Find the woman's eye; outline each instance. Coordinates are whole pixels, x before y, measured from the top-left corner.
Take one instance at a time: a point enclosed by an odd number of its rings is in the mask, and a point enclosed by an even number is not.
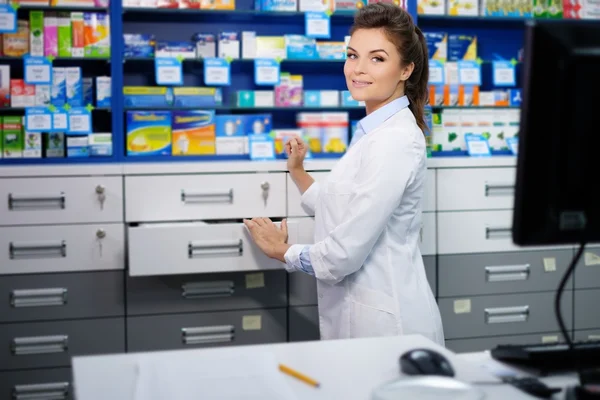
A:
[[[347,58],[350,59],[355,59],[356,57],[356,55],[352,54],[347,54]]]
[[[379,57],[375,57],[372,59],[376,62],[383,62],[384,60],[383,58]]]

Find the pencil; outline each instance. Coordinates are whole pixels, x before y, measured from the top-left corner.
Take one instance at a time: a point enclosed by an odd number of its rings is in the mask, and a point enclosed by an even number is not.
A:
[[[320,387],[320,383],[307,376],[284,365],[280,364],[279,366],[279,370],[304,382],[314,387]]]

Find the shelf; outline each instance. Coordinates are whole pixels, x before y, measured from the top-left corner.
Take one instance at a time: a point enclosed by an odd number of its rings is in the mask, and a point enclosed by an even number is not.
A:
[[[5,166],[34,165],[53,165],[76,164],[91,164],[95,163],[98,164],[113,163],[116,161],[115,157],[90,157],[68,158],[0,158],[0,167]]]
[[[334,107],[312,107],[308,106],[286,107],[249,107],[227,106],[188,107],[131,107],[125,106],[124,111],[154,111],[165,110],[169,111],[180,110],[197,110],[202,109],[206,110],[227,111],[274,111],[283,112],[288,111],[292,112],[309,111],[325,111],[329,110],[338,111],[364,111],[364,107],[344,107],[340,106]]]
[[[446,22],[479,22],[502,23],[514,23],[523,25],[525,21],[533,20],[533,18],[515,17],[504,17],[482,16],[460,16],[438,15],[418,15],[418,21],[434,22],[438,22],[442,21]]]
[[[39,5],[19,5],[17,12],[22,11],[59,11],[57,12],[66,11],[76,11],[89,12],[107,12],[110,10],[106,7],[99,7],[73,6],[61,6]]]
[[[239,161],[246,161],[256,163],[263,162],[261,161],[251,161],[249,155],[189,155],[185,156],[125,156],[124,163],[145,163],[168,162],[195,162],[199,161],[204,162],[216,162]],[[317,160],[333,160],[340,159],[344,154],[322,153],[324,154],[313,154],[313,158],[306,161]],[[275,160],[285,160],[285,155],[278,155]]]
[[[283,59],[279,62],[284,63],[342,63],[346,61],[345,59]],[[123,62],[154,62],[155,57],[125,57]],[[183,59],[182,63],[198,64],[202,64],[204,61],[204,59]],[[230,61],[233,63],[254,63],[255,59],[234,59]]]
[[[53,63],[59,63],[82,62],[99,62],[110,63],[110,58],[95,58],[87,57],[83,58],[63,57],[56,57],[53,59]],[[23,61],[23,57],[4,56],[0,56],[0,63],[5,62],[14,62],[18,61],[22,63]]]
[[[431,106],[432,109],[446,109],[451,110],[456,109],[460,110],[464,109],[469,110],[479,110],[512,109],[520,109],[520,107],[518,106]]]
[[[27,109],[24,107],[0,107],[0,113],[17,112],[23,113]],[[112,112],[112,109],[109,107],[94,107],[93,111]],[[35,107],[26,107],[29,108],[37,108]],[[62,107],[57,107],[57,109],[58,109]],[[40,107],[44,107],[42,106],[37,106]]]

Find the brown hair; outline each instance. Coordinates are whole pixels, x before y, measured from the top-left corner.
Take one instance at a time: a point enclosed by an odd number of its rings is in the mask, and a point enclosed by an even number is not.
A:
[[[413,73],[405,83],[405,94],[410,102],[409,107],[413,114],[420,129],[424,132],[428,129],[424,115],[424,108],[428,101],[429,59],[427,45],[423,33],[414,23],[410,14],[400,7],[387,3],[371,3],[358,11],[354,18],[354,23],[350,31],[350,35],[360,29],[375,29],[380,28],[384,30],[388,38],[396,47],[400,55],[401,60],[404,65],[414,63]]]

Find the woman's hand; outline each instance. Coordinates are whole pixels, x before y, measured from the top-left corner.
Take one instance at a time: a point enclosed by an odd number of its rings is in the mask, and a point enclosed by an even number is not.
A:
[[[286,219],[282,220],[280,229],[268,218],[254,218],[251,220],[244,219],[244,223],[248,229],[255,243],[268,257],[276,259],[282,262],[286,262],[284,256],[290,245],[287,244],[288,236],[287,221]]]
[[[294,137],[287,142],[285,146],[285,151],[288,157],[287,164],[288,170],[293,171],[291,170],[303,169],[303,162],[308,150],[308,146],[302,139],[298,137]]]

